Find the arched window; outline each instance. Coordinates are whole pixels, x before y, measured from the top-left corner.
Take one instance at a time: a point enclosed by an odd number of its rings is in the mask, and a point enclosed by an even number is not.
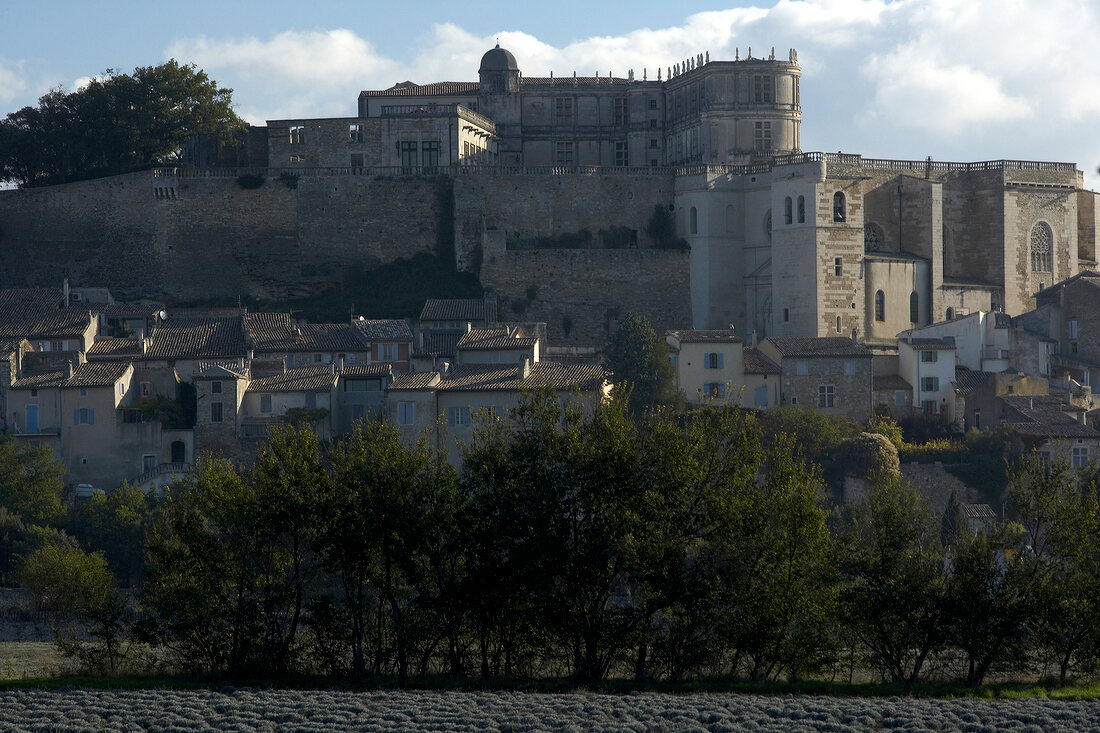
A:
[[[919,300],[917,292],[913,291],[910,297],[910,322],[915,323],[919,322]]]
[[[793,205],[792,198],[788,196],[785,198],[784,205],[784,222],[787,226],[793,223]]]
[[[846,202],[844,194],[838,190],[834,195],[833,200],[834,218],[834,222],[846,222]]]
[[[1031,270],[1035,272],[1052,272],[1053,252],[1053,235],[1049,226],[1044,222],[1039,222],[1032,228],[1030,240]]]
[[[885,321],[885,298],[884,293],[881,289],[875,292],[874,301],[874,308],[875,320],[879,322]]]
[[[841,333],[842,326],[841,323],[841,316],[836,316],[836,325],[835,327],[836,333]]]
[[[694,206],[689,209],[689,220],[690,234],[698,234],[698,221],[697,210]]]
[[[876,252],[881,250],[883,241],[883,233],[881,227],[874,223],[867,223],[864,227],[864,238],[865,250],[869,252]]]
[[[946,319],[949,320],[954,320],[954,310],[951,306],[946,309]]]
[[[798,206],[798,223],[805,223],[805,197],[800,195],[797,200]]]

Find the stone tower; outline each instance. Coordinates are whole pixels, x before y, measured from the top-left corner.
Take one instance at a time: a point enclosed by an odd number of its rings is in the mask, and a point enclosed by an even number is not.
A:
[[[499,138],[498,161],[505,165],[522,165],[521,90],[521,73],[514,55],[497,45],[483,55],[479,69],[479,112],[495,121]]]

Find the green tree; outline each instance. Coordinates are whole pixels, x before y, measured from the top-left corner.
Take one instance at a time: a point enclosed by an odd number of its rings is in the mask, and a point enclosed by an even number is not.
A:
[[[60,463],[54,461],[49,448],[38,448],[16,442],[8,435],[0,434],[0,505],[17,515],[26,523],[48,523],[60,519],[64,512],[61,499],[64,488],[62,478],[64,471]]]
[[[102,175],[110,175],[158,164],[177,162],[183,145],[194,135],[214,135],[226,140],[243,124],[231,109],[231,89],[221,88],[200,69],[171,60],[158,66],[138,67],[129,75],[108,70],[79,90],[68,93],[56,88],[42,97],[37,108],[27,107],[10,114],[0,124],[0,179],[18,181],[22,186],[51,184]]]
[[[969,534],[967,521],[960,503],[957,490],[952,490],[948,502],[942,515],[940,533],[940,540],[944,547],[950,547],[965,536]]]
[[[675,380],[667,346],[646,318],[636,313],[629,313],[621,320],[604,351],[607,366],[611,372],[616,391],[629,392],[629,405],[632,413],[639,415],[647,409],[676,402]]]
[[[110,568],[122,587],[130,587],[140,579],[143,562],[145,531],[154,503],[139,487],[132,486],[124,482],[109,495],[97,494],[85,501],[79,502],[67,516],[66,527],[71,534],[78,539],[83,547],[104,553]]]
[[[72,544],[55,542],[49,542],[34,551],[23,561],[18,577],[21,585],[29,590],[40,608],[62,616],[84,613],[101,606],[114,582],[102,553],[87,553]]]

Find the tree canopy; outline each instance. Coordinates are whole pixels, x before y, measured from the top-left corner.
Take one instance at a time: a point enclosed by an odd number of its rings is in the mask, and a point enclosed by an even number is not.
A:
[[[161,65],[135,68],[130,75],[109,69],[78,90],[66,93],[59,87],[42,96],[37,107],[25,107],[8,115],[0,124],[0,180],[14,180],[22,186],[48,185],[120,173],[178,161],[182,147],[192,135],[214,135],[226,139],[244,124],[231,109],[231,89],[220,87],[200,69],[171,60]]]
[[[676,398],[674,375],[666,345],[645,317],[636,313],[629,313],[622,319],[605,348],[605,357],[617,390],[630,390],[629,404],[631,412],[637,413],[656,406],[673,403]]]

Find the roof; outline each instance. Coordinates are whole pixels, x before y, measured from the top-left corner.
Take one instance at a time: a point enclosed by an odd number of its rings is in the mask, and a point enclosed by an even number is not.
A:
[[[900,340],[901,343],[905,343],[914,350],[921,351],[946,350],[955,350],[956,345],[944,339],[930,338],[908,338]]]
[[[806,358],[843,357],[871,358],[872,354],[870,350],[846,337],[796,338],[780,338],[768,337],[767,341],[773,344],[783,357],[802,357]]]
[[[734,329],[700,330],[691,329],[687,330],[675,330],[667,332],[676,338],[682,343],[741,343],[742,339],[735,334]]]
[[[193,376],[196,378],[243,378],[247,378],[248,374],[248,369],[242,366],[239,362],[233,361],[201,361],[198,364]]]
[[[344,378],[383,377],[392,376],[393,372],[392,364],[388,362],[378,362],[370,364],[346,364],[339,370],[339,374]]]
[[[972,391],[986,388],[995,381],[995,375],[991,372],[979,371],[963,367],[957,366],[955,372],[955,385],[961,391]]]
[[[1000,397],[1006,408],[1004,422],[1019,433],[1039,438],[1062,438],[1067,437],[1100,438],[1100,432],[1066,414],[1066,411],[1083,412],[1084,408],[1066,404],[1058,396],[1042,395],[1031,396],[1023,395],[1006,395]]]
[[[264,353],[287,353],[317,351],[333,352],[362,351],[367,348],[358,328],[350,324],[292,324],[289,314],[273,313],[244,314],[242,324],[254,351]]]
[[[229,317],[183,317],[171,319],[158,325],[153,331],[145,359],[214,359],[245,356],[247,349],[239,316]]]
[[[748,348],[743,350],[744,367],[744,374],[781,374],[781,368],[769,358],[757,349],[753,348]]]
[[[12,384],[11,389],[60,388],[64,389],[98,387],[112,387],[126,372],[131,366],[130,362],[105,361],[84,363],[75,366],[72,377],[66,377],[63,371],[54,371],[26,377],[17,380]]]
[[[986,521],[996,521],[996,514],[988,504],[961,504],[962,514],[968,519],[974,519]]]
[[[311,367],[288,370],[282,374],[252,380],[248,385],[247,392],[314,392],[329,391],[337,381],[337,375],[331,368],[327,367]]]
[[[494,323],[497,319],[497,309],[495,300],[477,299],[428,299],[419,317],[420,321],[481,321],[487,323]]]
[[[360,316],[353,320],[353,324],[359,331],[361,337],[370,342],[379,341],[402,341],[407,342],[412,341],[413,335],[408,323],[403,319],[368,319]]]
[[[557,390],[571,390],[590,391],[600,389],[606,381],[606,372],[602,366],[591,364],[565,364],[539,361],[531,365],[527,379],[520,379],[520,367],[514,366],[501,367],[497,365],[471,365],[454,367],[441,380],[436,388],[442,391],[517,391],[521,389],[532,389],[548,385]]]
[[[531,350],[539,340],[534,337],[524,337],[518,336],[519,330],[512,327],[501,326],[493,328],[473,329],[466,333],[462,334],[456,345],[456,349],[470,351],[509,350]]]
[[[457,343],[466,333],[447,333],[423,334],[422,345],[418,342],[414,344],[413,356],[418,357],[430,356],[453,357],[457,349]]]
[[[93,315],[87,307],[64,307],[63,294],[60,288],[20,288],[0,290],[0,339],[20,338],[37,339],[52,337],[81,337],[92,323]]]
[[[518,71],[519,67],[514,55],[507,50],[502,48],[498,44],[493,48],[486,52],[482,57],[479,68],[479,73],[501,71]]]
[[[453,82],[449,81],[437,82],[421,85],[406,80],[384,90],[365,90],[360,93],[360,97],[420,96],[471,94],[477,94],[480,88],[480,82]]]
[[[94,342],[88,350],[87,355],[90,359],[123,359],[127,360],[142,357],[141,342],[133,338],[102,338]]]
[[[898,390],[911,391],[912,387],[906,380],[899,375],[895,374],[889,374],[885,375],[877,375],[872,377],[872,389],[875,391],[894,391]]]
[[[440,372],[431,371],[405,375],[397,375],[389,388],[391,390],[401,391],[406,390],[422,390],[432,388],[437,385],[440,379]]]

